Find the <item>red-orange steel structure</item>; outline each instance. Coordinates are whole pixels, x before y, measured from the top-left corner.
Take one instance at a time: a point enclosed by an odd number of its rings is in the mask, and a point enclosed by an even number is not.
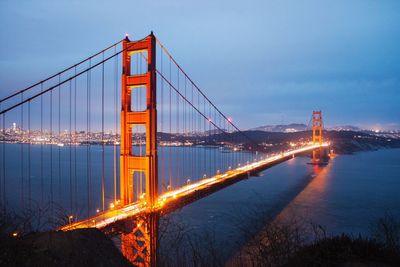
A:
[[[322,112],[320,111],[313,111],[312,118],[312,141],[314,145],[318,145],[317,144],[321,146],[323,142],[322,141],[322,126],[323,128],[322,119]],[[319,160],[321,156],[321,149],[317,149],[319,150],[313,150],[312,161],[315,162]]]
[[[155,41],[155,35],[151,34],[142,40],[131,42],[127,37],[123,42],[123,52],[122,95],[121,128],[121,156],[120,161],[121,167],[120,198],[123,205],[131,204],[134,200],[133,195],[133,172],[143,172],[146,180],[146,201],[151,207],[158,198],[157,159],[157,145],[156,141],[157,123],[156,96],[156,75],[155,68],[156,64]],[[146,137],[146,143],[145,156],[135,156],[132,152],[132,127],[141,125],[145,127]],[[148,70],[145,74],[131,75],[131,56],[135,53],[141,53],[147,51]],[[131,91],[141,87],[146,87],[146,110],[142,111],[132,111],[131,106]]]
[[[157,266],[157,254],[158,222],[159,216],[195,201],[227,186],[289,159],[298,154],[313,151],[313,165],[325,165],[321,161],[323,148],[329,147],[322,140],[322,111],[313,111],[312,145],[308,144],[303,147],[269,156],[265,159],[253,159],[240,167],[238,156],[233,157],[231,162],[228,156],[226,164],[224,157],[220,162],[230,167],[223,172],[217,171],[217,161],[214,155],[214,172],[193,183],[189,179],[186,185],[172,189],[172,179],[168,190],[158,197],[158,183],[156,73],[160,79],[161,90],[166,83],[169,91],[169,112],[170,124],[169,129],[171,136],[171,92],[176,95],[177,133],[201,133],[200,138],[192,143],[196,146],[204,142],[204,146],[217,146],[219,142],[204,141],[204,136],[211,140],[216,133],[224,133],[230,138],[230,129],[235,129],[235,133],[240,133],[257,146],[259,145],[237,128],[207,97],[186,74],[166,50],[160,42],[159,45],[169,58],[170,79],[164,77],[161,63],[161,71],[156,69],[156,39],[152,32],[147,38],[131,42],[127,36],[122,42],[122,50],[117,52],[116,47],[120,41],[73,66],[34,85],[0,100],[1,105],[4,101],[17,96],[21,98],[20,102],[11,104],[0,110],[2,117],[3,145],[1,150],[3,154],[1,165],[4,171],[1,176],[3,184],[2,189],[5,193],[5,145],[5,114],[21,106],[21,124],[20,135],[24,141],[23,118],[28,117],[28,141],[31,133],[30,118],[30,109],[34,99],[39,100],[46,93],[50,93],[50,141],[58,140],[53,130],[53,111],[52,92],[58,89],[59,95],[58,108],[61,104],[61,85],[69,83],[69,101],[70,109],[69,118],[70,130],[69,147],[76,142],[76,129],[72,130],[72,103],[75,105],[74,117],[76,117],[76,99],[72,102],[72,87],[74,80],[76,89],[76,81],[79,76],[87,73],[87,132],[86,137],[87,145],[87,184],[88,218],[82,221],[72,222],[73,216],[69,216],[70,223],[60,229],[65,230],[84,227],[96,227],[114,233],[124,232],[121,236],[121,252],[136,266]],[[122,61],[120,147],[120,200],[114,202],[122,205],[99,213],[91,217],[91,153],[90,149],[91,139],[91,77],[91,70],[97,67],[102,67],[102,137],[104,133],[104,66],[107,61],[115,58],[114,72],[118,70],[118,57],[122,53]],[[146,136],[145,154],[133,155],[133,127],[144,127]],[[146,90],[146,105],[144,111],[131,105],[141,102],[140,94],[132,94],[142,89]],[[73,210],[72,199],[78,195],[72,193],[72,154],[70,149],[70,197],[71,215]],[[24,198],[24,163],[21,163],[21,202],[23,207],[25,202]],[[53,204],[53,162],[52,149],[50,149],[51,200]],[[195,159],[204,156],[204,172],[208,174],[207,161],[212,161],[212,155],[204,153]],[[171,81],[171,62],[177,67],[176,87]],[[60,82],[45,89],[42,84],[58,76]],[[104,207],[104,151],[103,149],[102,172],[102,195]],[[191,172],[197,172],[198,161],[191,157]],[[40,85],[41,91],[23,96],[24,92]],[[75,68],[75,75],[61,79],[63,73]],[[236,146],[241,146],[240,142],[229,139],[233,147],[225,146],[236,152]],[[77,66],[89,61],[89,67],[77,73]],[[103,53],[112,48],[116,49],[114,55],[105,58]],[[179,178],[180,172],[178,171],[172,175],[172,158],[170,153],[170,175]],[[103,60],[92,65],[91,58],[101,55]],[[131,66],[132,62],[140,63],[136,73]],[[142,180],[145,176],[145,195],[139,196],[143,188]],[[190,98],[186,91],[187,81],[192,89]],[[114,200],[116,200],[116,172],[114,178]],[[144,73],[138,72],[144,62],[147,67]],[[43,100],[41,100],[41,124],[43,124]],[[28,186],[30,191],[30,161],[28,171]],[[7,200],[4,192],[1,204],[6,205]],[[140,174],[140,181],[136,185],[135,174]],[[179,90],[179,82],[183,76],[184,83]],[[59,110],[58,121],[59,128],[61,124],[61,114]],[[194,91],[197,96],[197,105],[192,97]],[[179,130],[179,121],[183,122],[183,131]],[[24,104],[28,109],[28,115],[23,112]],[[61,193],[61,167],[59,167],[60,187]],[[115,230],[122,225],[127,230]],[[22,146],[21,147],[21,162],[24,158]],[[183,116],[179,120],[179,111],[183,111]],[[159,126],[163,130],[162,115]],[[59,130],[59,140],[64,140]],[[27,156],[30,160],[30,145]],[[75,153],[75,174],[76,172],[76,151]],[[118,92],[116,84],[114,93]],[[117,95],[114,106],[116,110]],[[180,109],[179,102],[184,103]],[[177,170],[182,167],[176,164]],[[135,62],[133,55],[137,55]],[[115,77],[115,83],[119,80]],[[41,134],[45,133],[41,128]],[[181,173],[185,173],[184,167]]]
[[[155,48],[156,42],[155,36],[152,33],[144,39],[137,41],[130,41],[127,37],[123,42],[122,65],[123,63],[122,84],[121,123],[121,140],[120,145],[121,149],[120,162],[120,200],[122,205],[127,205],[131,204],[135,201],[134,194],[134,173],[144,173],[145,179],[145,195],[146,203],[149,207],[153,207],[158,198],[157,151],[157,138],[156,140],[157,126],[156,91],[156,52]],[[157,266],[156,252],[157,232],[157,214],[150,214],[143,219],[137,222],[131,234],[122,234],[121,238],[122,244],[122,251],[131,261],[134,265],[143,266]],[[145,130],[146,138],[145,156],[132,155],[132,128],[136,126],[144,126]],[[147,52],[147,73],[131,75],[131,65],[132,55],[136,53],[142,53]],[[146,90],[146,109],[142,111],[132,111],[132,91],[143,86]]]

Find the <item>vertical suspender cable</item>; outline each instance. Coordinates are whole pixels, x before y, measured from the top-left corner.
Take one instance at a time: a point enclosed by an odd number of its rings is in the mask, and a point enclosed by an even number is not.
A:
[[[72,82],[70,79],[69,86],[69,187],[70,207],[70,215],[74,214],[73,213],[72,208],[73,210],[73,205],[72,201],[73,199],[72,180]]]
[[[91,119],[91,102],[92,104],[91,97],[92,93],[91,88],[91,70],[89,70],[89,117],[88,115],[89,123],[89,132],[88,130],[89,138],[89,188],[88,186],[89,192],[89,202],[90,200],[89,207],[89,213],[92,203],[92,167],[92,159],[91,161],[92,155],[91,149],[92,137],[92,129],[91,124],[92,126]],[[91,66],[91,62],[90,60],[90,64]]]
[[[92,104],[91,97],[92,93],[91,88],[92,83],[91,82],[91,70],[89,70],[89,118],[89,132],[88,130],[89,138],[89,202],[90,200],[89,210],[90,210],[92,203],[92,198],[93,192],[91,191],[92,189],[92,156],[91,147],[93,135],[92,133],[92,129],[91,124],[92,126],[91,117],[91,102]],[[90,64],[91,66],[91,62],[90,60]]]
[[[176,169],[175,176],[175,183],[178,187],[179,185],[180,171],[179,166],[180,168],[178,149],[176,148],[174,153]],[[177,92],[176,97],[176,128],[177,126],[176,132],[176,136],[179,136],[180,129],[178,128],[180,127],[179,122],[179,96]],[[177,71],[177,87],[178,91],[180,90],[179,87],[179,68]]]
[[[227,155],[226,154],[228,153],[224,153],[223,156],[223,160],[224,168],[227,169],[228,169],[228,165],[226,159],[227,159]],[[226,120],[222,118],[223,124],[223,128],[225,132],[226,130]],[[226,142],[224,142],[224,146],[223,149],[226,150]]]
[[[91,216],[90,215],[90,73],[88,70],[87,75],[87,79],[86,84],[87,82],[86,88],[87,94],[86,92],[87,100],[87,104],[86,125],[86,136],[87,146],[86,150],[87,156],[87,164],[86,168],[87,174],[87,217]],[[89,61],[89,68],[91,65],[91,61]]]
[[[51,220],[53,220],[54,213],[53,198],[53,90],[50,90],[50,204],[51,216]]]
[[[61,146],[58,146],[58,181],[59,199],[60,203],[58,204],[61,204],[62,198],[61,171]],[[61,86],[58,86],[58,142],[61,143]],[[61,75],[59,75],[59,84],[61,81]]]
[[[213,127],[211,123],[212,119],[211,110],[211,105],[209,105],[209,120],[208,124],[209,128],[209,150],[208,148],[209,154],[208,152],[209,162],[210,175],[211,177],[214,172],[212,162],[212,141],[213,133],[212,129]]]
[[[31,209],[31,203],[32,199],[31,192],[31,101],[29,101],[28,104],[28,201],[29,209]]]
[[[190,175],[193,180],[194,176],[193,171],[194,165],[194,146],[193,147],[194,141],[193,139],[194,135],[193,126],[194,120],[193,115],[194,109],[190,107],[189,106],[190,110],[190,134],[192,138],[192,149],[190,150],[191,156],[191,170]],[[193,92],[193,86],[192,84],[191,91],[191,101],[194,105]]]
[[[78,209],[77,207],[78,197],[77,172],[77,128],[77,124],[76,120],[77,116],[77,78],[75,78],[74,81],[74,136],[74,185],[74,194],[75,198],[74,199],[75,201],[74,206],[75,212],[76,214]],[[75,76],[77,71],[75,66],[74,70]]]
[[[40,173],[41,197],[41,205],[45,204],[44,203],[44,179],[43,175],[44,175],[43,156],[43,143],[45,140],[44,136],[43,135],[43,95],[41,95],[40,112],[41,119],[40,124],[41,141],[40,146]],[[43,92],[43,83],[41,83],[41,92]]]
[[[118,80],[117,78],[118,74],[118,57],[117,55],[114,59],[114,134],[113,155],[113,180],[114,200],[114,204],[117,200],[117,146],[117,125],[117,121],[118,119],[117,114],[117,110],[118,92],[117,94]],[[116,52],[116,45],[114,48],[114,55]]]
[[[223,153],[220,157],[218,166],[220,166],[221,170],[221,172],[226,170],[226,168],[224,158],[225,153]],[[223,122],[223,119],[221,115],[219,114],[218,113],[220,127],[225,130],[225,129],[222,122]],[[225,148],[225,144],[223,143],[222,142],[222,138],[220,139],[221,143],[221,151],[222,153]],[[222,132],[221,135],[219,136],[222,136]]]
[[[217,156],[216,152],[217,154],[216,138],[218,136],[215,136],[219,133],[218,129],[214,129],[216,130],[213,136],[214,137],[213,141],[214,145],[214,173],[218,172],[217,171]],[[214,108],[214,120],[217,125],[218,123],[216,116],[216,111]]]
[[[183,126],[184,142],[186,143],[187,136],[186,127],[187,127],[186,120],[187,119],[186,112],[186,103],[187,102],[183,101]],[[187,175],[185,172],[186,168],[184,167],[188,164],[186,162],[187,160],[187,156],[184,154],[187,154],[187,150],[185,148],[185,143],[184,145],[183,162],[182,167],[183,165],[183,174],[187,179]],[[186,99],[187,95],[186,97],[187,91],[187,82],[185,76],[184,78],[184,82],[185,80],[184,87],[184,93]]]
[[[21,105],[21,116],[20,121],[21,119],[20,138],[21,141],[20,146],[20,162],[21,170],[20,168],[21,180],[21,206],[23,210],[24,208],[24,164],[23,149],[24,131],[24,110],[23,106],[25,105]],[[21,103],[23,100],[23,93],[21,93]]]
[[[2,170],[6,167],[3,164],[3,151],[4,147],[5,146],[1,145],[0,156],[1,156],[0,175],[0,210],[3,210],[3,206],[5,205],[5,203],[3,204],[3,190],[2,185],[3,187],[3,174]],[[2,140],[4,143],[4,137],[5,131],[4,133],[4,128],[1,128]],[[1,125],[3,125],[3,121],[1,119]],[[0,111],[1,109],[1,102],[0,104]]]
[[[208,139],[207,130],[207,122],[205,118],[204,120],[204,137],[205,141],[204,150],[203,156],[204,154],[204,176],[207,176],[207,159],[206,155],[207,151],[207,143]],[[207,99],[203,98],[203,114],[206,114],[206,100]]]
[[[198,149],[197,153],[198,167],[198,174],[199,178],[202,177],[201,171],[202,169],[202,165],[203,165],[201,161],[202,159],[202,155],[203,149]],[[200,141],[202,139],[203,135],[201,131],[202,131],[202,127],[201,118],[200,114],[197,113],[197,120],[198,141]],[[198,110],[201,110],[200,99],[200,95],[198,91],[197,94],[197,104]]]
[[[169,186],[171,191],[172,189],[172,149],[171,145],[172,141],[172,126],[171,109],[172,93],[172,89],[170,84],[169,89]],[[171,81],[172,76],[171,75],[171,60],[170,58],[169,65],[169,80]]]
[[[6,164],[5,151],[6,147],[5,145],[6,137],[5,139],[6,134],[5,127],[5,119],[6,121],[5,112],[2,117],[2,127],[3,135],[2,140],[3,138],[2,147],[2,167],[3,165],[2,172],[3,179],[2,182],[2,187],[3,193],[2,191],[3,203],[3,211],[5,215],[7,211],[6,198]]]
[[[0,173],[0,210],[3,210],[3,205],[4,207],[5,203],[3,203],[3,187],[2,189],[3,183],[3,171],[2,171],[5,167],[3,164],[3,151],[4,147],[2,143],[0,153],[1,158]],[[4,129],[2,126],[1,130],[2,138],[3,143],[4,141],[4,137],[5,131],[4,133]],[[3,125],[3,121],[1,119],[1,125]],[[0,104],[0,111],[1,109],[1,102]],[[3,119],[3,116],[2,117]]]
[[[228,132],[230,137],[229,140],[231,147],[231,152],[232,152],[229,158],[229,162],[230,162],[229,164],[232,169],[234,169],[236,167],[234,163],[234,153],[235,153],[233,140],[232,137],[233,136],[231,131],[230,130],[230,125],[228,122],[227,126]]]
[[[164,133],[164,81],[161,79],[159,79],[161,84],[160,83],[161,92],[160,111],[161,109],[160,116],[161,128],[160,130],[161,134],[160,138],[160,142],[162,142],[162,138]],[[161,152],[160,150],[161,162],[161,193],[163,193],[165,185],[165,173],[164,169],[165,165],[164,158],[164,147],[160,145]],[[161,72],[163,73],[163,51],[160,49]]]
[[[196,162],[196,158],[197,150],[195,144],[196,146],[196,132],[195,125],[196,127],[195,116],[195,111],[193,107],[191,107],[191,124],[192,142],[192,148],[193,146],[192,155],[192,175],[191,173],[192,179],[195,179],[196,176],[195,175],[196,170],[195,166]],[[191,88],[192,103],[195,105],[194,101],[193,84]]]
[[[102,178],[101,182],[102,200],[102,209],[104,212],[105,208],[105,194],[104,181],[105,177],[104,176],[105,154],[104,135],[104,61],[102,64],[102,72],[101,91],[101,130],[102,154]],[[102,60],[104,60],[104,51],[102,54]]]

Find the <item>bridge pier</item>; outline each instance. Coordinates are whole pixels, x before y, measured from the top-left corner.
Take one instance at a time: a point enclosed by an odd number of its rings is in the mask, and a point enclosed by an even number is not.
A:
[[[159,214],[156,212],[150,212],[137,217],[134,221],[130,221],[126,223],[126,232],[121,234],[121,250],[123,255],[135,266],[157,266],[157,240],[158,234]]]

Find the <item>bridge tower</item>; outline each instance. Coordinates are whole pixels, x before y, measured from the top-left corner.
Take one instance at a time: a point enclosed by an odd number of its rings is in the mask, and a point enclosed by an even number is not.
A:
[[[145,176],[146,182],[145,194],[147,204],[152,206],[157,199],[158,195],[157,158],[157,142],[156,138],[157,126],[156,93],[156,83],[155,62],[156,58],[155,47],[155,36],[151,34],[142,40],[131,42],[127,37],[123,42],[123,52],[122,57],[123,71],[122,76],[121,131],[121,139],[120,172],[121,176],[120,189],[120,199],[123,205],[127,205],[134,202],[133,179],[134,172],[143,172]],[[132,152],[132,128],[140,125],[145,127],[146,141],[145,156],[135,156]],[[133,54],[142,52],[147,51],[148,70],[145,74],[131,75],[131,58]],[[146,88],[146,110],[142,111],[132,111],[131,106],[132,101],[131,96],[131,91],[141,87]]]
[[[320,111],[313,111],[312,118],[312,139],[313,145],[317,145],[321,146],[322,144],[322,117],[322,112]],[[312,162],[316,162],[319,161],[322,153],[321,148],[314,150],[313,151],[312,158]]]
[[[157,142],[156,138],[157,128],[156,87],[156,37],[152,34],[141,40],[131,42],[127,36],[123,41],[122,60],[122,90],[121,117],[120,166],[120,200],[122,205],[128,205],[134,203],[134,173],[143,173],[145,177],[145,199],[147,207],[153,207],[158,198],[157,149]],[[157,215],[151,212],[135,223],[132,231],[128,234],[121,234],[121,249],[124,255],[127,256],[134,265],[143,266],[156,266],[156,254],[157,230],[158,224]],[[144,126],[145,130],[146,138],[145,156],[138,156],[133,154],[132,147],[132,128],[138,126]],[[131,75],[131,66],[132,54],[147,52],[147,73]],[[132,90],[138,89],[143,86],[146,90],[146,109],[142,111],[132,111]]]

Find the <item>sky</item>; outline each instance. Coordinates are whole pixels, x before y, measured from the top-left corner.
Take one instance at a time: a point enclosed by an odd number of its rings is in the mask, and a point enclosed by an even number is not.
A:
[[[350,125],[374,129],[400,129],[400,1],[339,1],[271,1],[235,1],[231,0],[211,1],[199,1],[189,0],[157,1],[47,0],[0,0],[0,98],[52,74],[123,38],[128,32],[131,39],[141,38],[153,31],[169,50],[178,62],[213,102],[241,128],[245,129],[268,124],[295,123],[308,123],[312,110],[323,110],[325,126]]]

